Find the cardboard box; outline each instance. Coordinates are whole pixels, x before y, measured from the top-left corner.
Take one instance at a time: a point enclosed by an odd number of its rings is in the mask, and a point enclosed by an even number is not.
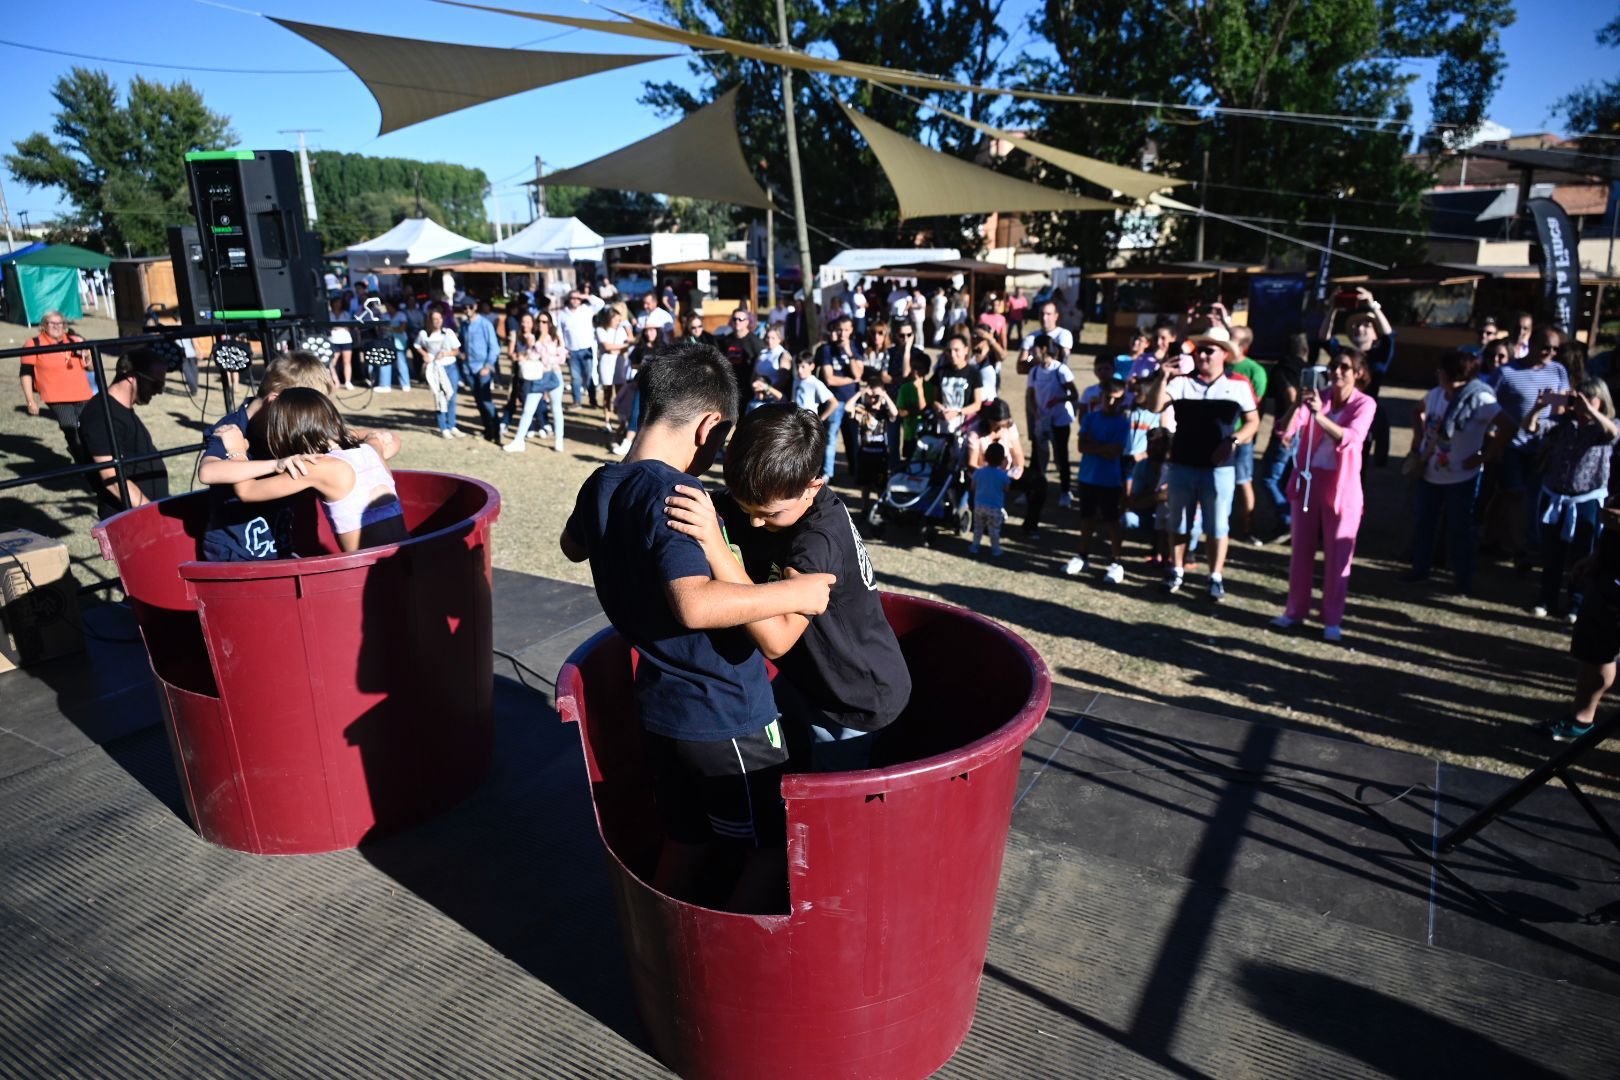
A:
[[[53,658],[82,649],[76,582],[71,574],[69,553],[64,543],[23,530],[0,533],[0,673]]]

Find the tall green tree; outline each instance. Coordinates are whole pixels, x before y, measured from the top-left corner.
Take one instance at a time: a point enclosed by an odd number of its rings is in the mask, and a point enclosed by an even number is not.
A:
[[[310,155],[318,218],[317,225],[327,250],[336,250],[377,235],[406,218],[420,215],[432,218],[450,230],[483,242],[494,239],[484,201],[490,183],[483,171],[459,165],[318,150]]]
[[[861,81],[794,73],[795,102],[809,224],[820,231],[812,234],[813,256],[820,261],[835,248],[827,233],[851,244],[908,244],[925,231],[947,244],[976,244],[971,222],[958,219],[909,222],[901,229],[896,204],[871,153],[860,142],[836,105],[839,100],[910,136],[931,142],[947,152],[970,155],[976,142],[966,129]],[[790,39],[795,47],[854,61],[917,70],[948,77],[986,78],[998,64],[1005,35],[998,21],[1000,0],[786,0]],[[760,163],[760,175],[781,205],[792,211],[779,68],[719,53],[695,57],[690,64],[703,83],[696,94],[674,83],[648,84],[643,100],[668,115],[682,115],[707,103],[724,90],[739,84],[738,125],[746,160]],[[663,18],[683,28],[761,44],[777,44],[776,0],[662,0]],[[980,110],[947,93],[931,99],[956,110]],[[733,227],[759,212],[733,210]]]
[[[654,196],[641,193],[563,185],[546,187],[546,210],[550,217],[577,217],[586,225],[604,236],[644,234],[663,228],[668,221],[669,208]]]
[[[1609,139],[1586,138],[1594,152],[1612,152],[1615,144],[1610,139],[1620,135],[1620,78],[1602,83],[1587,83],[1560,100],[1557,108],[1567,119],[1572,131],[1581,136],[1608,136]],[[1599,43],[1612,48],[1620,48],[1620,14],[1599,30],[1596,36]]]
[[[1308,124],[1206,111],[1195,113],[1100,104],[1022,104],[1014,114],[1043,141],[1135,167],[1148,151],[1161,171],[1201,181],[1208,152],[1208,184],[1201,190],[1179,189],[1180,198],[1229,215],[1270,219],[1270,227],[1322,241],[1324,229],[1301,223],[1326,221],[1335,213],[1343,225],[1421,231],[1421,194],[1429,175],[1409,158],[1412,72],[1408,61],[1437,61],[1430,103],[1435,125],[1454,131],[1476,128],[1501,80],[1503,57],[1498,33],[1514,19],[1510,0],[1047,0],[1032,26],[1055,53],[1024,57],[1015,77],[1040,89],[1239,109],[1376,118],[1393,122],[1383,131],[1373,125],[1326,120]],[[1093,266],[1105,262],[1133,221],[1104,215],[1040,215],[1031,224],[1043,247]],[[1290,249],[1248,230],[1209,221],[1205,228],[1205,257],[1286,258]],[[1385,261],[1421,256],[1421,244],[1410,236],[1353,231],[1343,238],[1343,250]],[[1155,257],[1187,257],[1196,245],[1197,224],[1182,217]]]
[[[106,73],[77,67],[54,83],[52,94],[58,105],[51,134],[36,132],[16,142],[5,160],[8,170],[27,187],[59,190],[72,208],[60,230],[82,236],[85,243],[116,255],[158,253],[166,249],[165,227],[192,221],[184,161],[186,152],[225,148],[235,140],[227,118],[207,109],[198,90],[183,81],[170,85],[133,77],[124,101]]]

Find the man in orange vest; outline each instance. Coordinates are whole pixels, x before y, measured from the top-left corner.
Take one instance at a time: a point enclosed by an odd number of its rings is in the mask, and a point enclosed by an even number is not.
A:
[[[86,461],[80,430],[80,416],[94,392],[87,375],[90,365],[88,357],[82,350],[64,349],[58,352],[41,353],[23,357],[20,361],[20,381],[29,416],[40,416],[41,405],[50,410],[62,430],[74,462],[82,464]],[[48,311],[41,320],[41,333],[24,343],[29,347],[82,342],[82,338],[68,330],[65,318],[60,311]]]

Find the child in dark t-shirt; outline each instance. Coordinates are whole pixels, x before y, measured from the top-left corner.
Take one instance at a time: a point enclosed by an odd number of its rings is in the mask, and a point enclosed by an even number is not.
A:
[[[833,578],[821,573],[760,586],[715,576],[702,546],[665,519],[665,504],[680,490],[703,490],[696,478],[709,468],[738,412],[737,388],[731,365],[714,347],[694,342],[666,349],[640,372],[641,415],[636,436],[624,461],[599,467],[583,485],[559,543],[571,561],[589,560],[597,595],[612,624],[639,653],[634,690],[654,773],[658,811],[667,837],[653,885],[669,894],[699,902],[715,902],[718,890],[706,867],[708,849],[720,844],[744,847],[743,875],[726,906],[734,910],[773,910],[785,879],[785,816],[779,782],[787,759],[767,670],[744,624],[764,619],[814,615],[825,608]]]
[[[747,581],[795,580],[795,575],[825,572],[837,577],[825,612],[812,618],[793,613],[750,623],[747,630],[780,671],[773,685],[791,745],[808,742],[811,768],[820,771],[866,767],[871,761],[876,734],[898,718],[910,699],[911,677],[895,635],[884,616],[872,564],[847,508],[827,486],[822,474],[825,434],[813,415],[793,407],[765,406],[746,415],[727,450],[725,469],[728,491],[709,503],[703,493],[684,486],[668,508],[673,527],[700,540],[717,576],[739,571],[726,539],[729,534],[740,550]]]

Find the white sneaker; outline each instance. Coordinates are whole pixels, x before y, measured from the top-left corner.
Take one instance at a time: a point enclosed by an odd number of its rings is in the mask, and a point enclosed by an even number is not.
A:
[[[1339,643],[1342,639],[1342,634],[1339,626],[1325,626],[1323,630],[1323,637],[1324,641],[1332,643]]]
[[[385,394],[392,393],[393,391],[392,387],[386,386],[379,386],[374,388],[374,393],[379,394]]]
[[[526,444],[521,441],[515,440],[505,444],[502,448],[505,453],[521,453],[526,452]]]
[[[1289,629],[1297,625],[1298,621],[1284,614],[1274,617],[1270,622],[1271,626],[1278,629]]]
[[[1064,574],[1071,576],[1076,576],[1084,572],[1087,565],[1085,558],[1080,556],[1076,556],[1068,560],[1064,568]]]
[[[1532,617],[1541,618],[1546,618],[1549,613],[1547,608],[1540,605],[1536,605],[1531,610]]]
[[[500,425],[498,433],[498,440],[504,444],[508,441],[508,425],[504,424]]]
[[[1111,584],[1121,584],[1124,579],[1124,569],[1122,565],[1116,562],[1110,564],[1106,569],[1104,575],[1104,580]]]
[[[551,425],[547,424],[542,426],[539,433],[542,438],[547,438],[553,436],[553,429]]]
[[[345,390],[354,390],[355,388],[352,382],[347,382],[343,385]]]
[[[610,449],[612,453],[618,456],[625,456],[629,451],[632,440],[626,439],[618,443],[612,445]]]
[[[455,438],[455,435],[449,430],[440,429],[440,436],[447,440]]]
[[[1059,496],[1058,502],[1058,506],[1062,508],[1069,508],[1072,504],[1072,496],[1066,491]]]
[[[449,434],[451,438],[460,439],[467,438],[467,434],[458,428],[456,429],[450,429]]]

